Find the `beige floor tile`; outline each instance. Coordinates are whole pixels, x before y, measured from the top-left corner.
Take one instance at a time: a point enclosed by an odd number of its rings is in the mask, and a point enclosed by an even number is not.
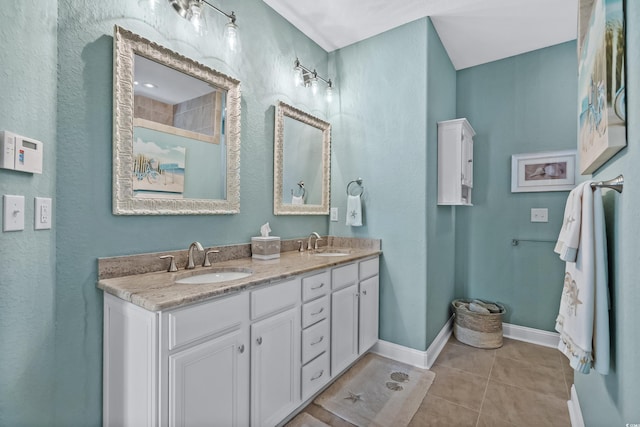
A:
[[[441,427],[446,426],[467,427],[475,427],[478,417],[478,412],[457,405],[448,401],[432,395],[428,393],[410,423],[408,427]]]
[[[428,394],[442,398],[472,410],[479,411],[485,391],[488,379],[458,369],[452,368],[442,365],[436,365],[431,369],[436,375],[434,382],[428,392]]]
[[[561,367],[564,357],[560,351],[555,348],[545,347],[525,342],[509,339],[504,339],[502,347],[496,350],[496,356],[518,360],[525,361],[542,366],[557,368]]]
[[[491,349],[480,349],[456,342],[451,341],[446,344],[436,361],[434,365],[441,365],[458,369],[486,378],[488,378],[495,356],[495,350]]]
[[[510,423],[522,427],[533,427],[548,426],[569,427],[570,423],[566,399],[556,398],[549,395],[495,382],[490,379],[481,410],[481,418],[484,422],[492,420],[500,420],[505,423]]]
[[[308,413],[317,419],[333,427],[353,427],[353,424],[350,423],[317,405],[312,403],[306,407],[303,411]]]
[[[564,358],[562,365],[564,376],[565,381],[567,388],[567,393],[570,398],[570,392],[572,384],[573,386],[574,380],[574,373],[575,373],[574,369],[570,367],[568,359]]]
[[[481,413],[479,417],[477,427],[519,427],[519,424],[509,422],[502,417],[494,417]]]
[[[564,374],[561,367],[555,368],[551,368],[524,361],[499,357],[496,357],[491,373],[490,380],[522,388],[556,397],[560,399],[566,399],[568,398]]]

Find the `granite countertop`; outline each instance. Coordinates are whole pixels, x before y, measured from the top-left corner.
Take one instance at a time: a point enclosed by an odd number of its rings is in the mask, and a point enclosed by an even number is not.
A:
[[[100,279],[97,284],[99,289],[150,311],[162,311],[213,298],[226,294],[277,281],[290,277],[354,261],[383,253],[379,249],[367,248],[343,248],[348,255],[336,257],[326,257],[316,256],[311,252],[290,251],[281,253],[281,257],[273,260],[256,260],[252,258],[242,258],[213,263],[212,267],[197,267],[192,270],[182,270],[173,273],[165,272],[154,272],[117,277]],[[176,284],[175,281],[190,276],[215,272],[222,269],[239,271],[250,270],[254,273],[246,278],[227,281],[220,283],[189,285],[185,284]],[[341,248],[331,247],[335,251]]]

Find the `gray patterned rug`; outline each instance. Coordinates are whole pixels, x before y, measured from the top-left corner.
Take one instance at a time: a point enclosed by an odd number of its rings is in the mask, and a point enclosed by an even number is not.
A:
[[[407,426],[418,409],[435,377],[435,373],[407,365],[371,353],[366,355],[343,375],[323,393],[315,399],[314,403],[341,418],[357,426],[363,427],[367,426],[394,427]]]

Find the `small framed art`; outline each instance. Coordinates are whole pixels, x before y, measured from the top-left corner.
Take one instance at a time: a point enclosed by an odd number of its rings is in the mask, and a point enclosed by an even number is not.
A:
[[[555,151],[512,155],[512,164],[511,169],[512,173],[511,188],[511,192],[535,192],[558,191],[570,191],[575,187],[576,179],[576,150],[565,150],[561,151]]]

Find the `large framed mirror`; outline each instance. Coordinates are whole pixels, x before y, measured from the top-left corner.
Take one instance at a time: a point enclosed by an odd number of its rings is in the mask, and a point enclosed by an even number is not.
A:
[[[278,102],[275,109],[274,173],[274,215],[328,215],[330,199],[330,159],[331,125],[327,122],[289,105],[283,102]]]
[[[113,191],[113,213],[117,215],[162,215],[229,214],[238,213],[240,206],[240,82],[215,70],[159,45],[116,25],[114,32]]]

